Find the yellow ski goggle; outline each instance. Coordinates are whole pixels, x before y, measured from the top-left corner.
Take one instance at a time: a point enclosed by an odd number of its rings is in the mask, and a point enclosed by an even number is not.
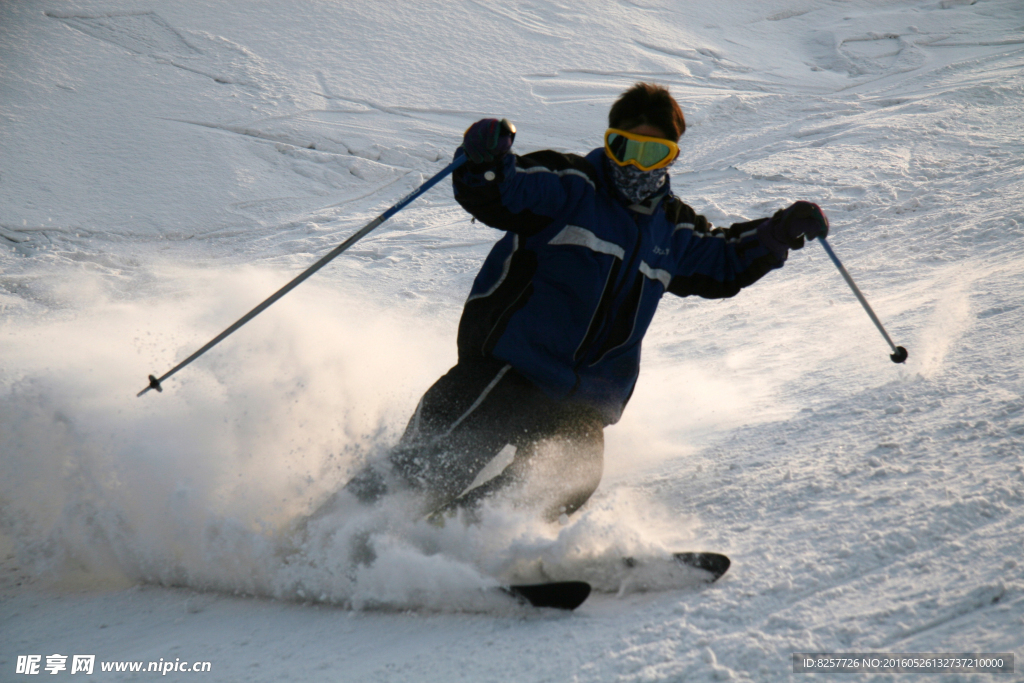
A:
[[[674,161],[679,152],[678,145],[670,140],[640,135],[617,129],[609,128],[605,135],[605,149],[609,158],[620,166],[632,165],[643,171],[649,171],[665,167]]]

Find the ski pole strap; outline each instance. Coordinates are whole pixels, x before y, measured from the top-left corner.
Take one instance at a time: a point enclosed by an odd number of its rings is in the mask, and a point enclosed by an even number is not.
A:
[[[427,191],[467,161],[465,156],[460,155],[447,166],[383,213],[329,252],[315,263],[206,344],[159,378],[149,375],[149,385],[136,395],[140,397],[152,389],[162,392],[161,383],[208,351],[270,306],[369,233]]]
[[[825,237],[819,235],[818,239],[827,254],[855,295],[862,306],[893,351],[891,358],[895,363],[903,363],[909,354],[904,347],[895,345],[864,296],[834,252]]]

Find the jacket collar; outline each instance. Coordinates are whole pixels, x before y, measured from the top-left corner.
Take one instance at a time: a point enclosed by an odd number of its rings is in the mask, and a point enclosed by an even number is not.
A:
[[[646,215],[650,215],[654,213],[663,199],[668,195],[669,190],[665,190],[639,203],[633,204],[628,207],[632,211]],[[666,187],[669,181],[666,179]]]

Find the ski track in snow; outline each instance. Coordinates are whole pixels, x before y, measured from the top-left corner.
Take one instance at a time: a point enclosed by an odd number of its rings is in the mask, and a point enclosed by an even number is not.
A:
[[[794,681],[793,652],[1015,652],[1018,681],[1024,647],[1024,388],[1021,373],[1024,207],[1024,9],[1014,0],[690,3],[535,0],[511,5],[484,0],[404,3],[382,15],[374,2],[281,8],[251,4],[86,2],[0,5],[0,370],[0,681],[13,680],[18,655],[92,653],[100,660],[212,661],[210,680],[535,681]],[[147,374],[168,368],[447,164],[465,126],[482,116],[507,116],[519,126],[516,148],[586,152],[597,144],[613,97],[640,78],[670,85],[689,125],[672,179],[675,192],[718,225],[765,215],[799,198],[820,202],[833,221],[830,242],[910,361],[894,367],[884,343],[818,244],[792,253],[788,265],[731,301],[665,300],[647,339],[641,381],[621,423],[607,430],[606,477],[594,500],[565,526],[545,527],[512,510],[494,509],[478,528],[408,523],[398,509],[321,525],[300,557],[283,561],[275,544],[286,521],[329,495],[354,464],[388,448],[423,390],[455,361],[454,334],[465,292],[497,234],[470,221],[442,184],[167,384],[167,392],[135,399]],[[606,566],[609,558],[658,555],[673,549],[709,549],[729,553],[733,569],[714,587],[651,593],[615,591],[617,576],[572,615],[518,609],[491,592],[497,577],[528,574],[539,566]],[[343,571],[362,543],[374,547],[375,563]],[[849,680],[924,680],[920,674],[876,674]],[[967,673],[934,680],[977,680]]]

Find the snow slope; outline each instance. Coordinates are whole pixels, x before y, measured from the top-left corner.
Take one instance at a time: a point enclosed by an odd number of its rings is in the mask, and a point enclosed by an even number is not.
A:
[[[95,654],[98,661],[211,661],[213,681],[566,681],[791,680],[793,652],[1001,652],[1019,655],[1012,681],[1024,678],[1024,389],[1022,277],[1024,273],[1024,7],[1016,0],[591,2],[475,0],[317,3],[45,1],[0,5],[0,681],[15,680],[18,655]],[[832,244],[910,361],[895,367],[885,344],[818,245],[793,253],[787,266],[730,301],[665,299],[648,337],[642,378],[622,422],[607,430],[606,476],[595,498],[566,525],[550,527],[500,509],[472,528],[404,522],[400,515],[345,520],[315,536],[306,561],[284,564],[273,549],[276,532],[343,482],[353,464],[387,449],[423,390],[455,360],[454,335],[462,300],[496,233],[470,222],[442,184],[155,393],[136,399],[149,373],[162,373],[447,163],[466,125],[483,116],[507,116],[519,127],[516,148],[584,152],[599,144],[610,102],[637,79],[670,85],[690,122],[672,178],[676,193],[717,224],[764,215],[799,198],[820,202],[832,219]],[[727,551],[735,563],[722,582],[704,590],[598,593],[571,615],[510,608],[485,591],[496,579],[538,561],[562,565],[683,548]],[[379,560],[353,577],[338,571],[352,540],[364,537],[375,546]],[[843,680],[921,680],[920,674],[877,674]],[[101,681],[146,677],[96,672]]]

